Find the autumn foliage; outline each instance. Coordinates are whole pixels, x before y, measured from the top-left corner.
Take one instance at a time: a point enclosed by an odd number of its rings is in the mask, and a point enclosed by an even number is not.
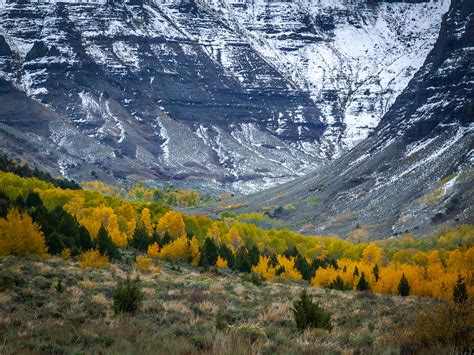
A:
[[[109,264],[109,260],[107,256],[102,256],[98,250],[92,250],[90,251],[85,252],[81,255],[80,262],[80,268],[106,268]]]
[[[17,256],[33,255],[41,257],[46,257],[47,251],[43,234],[38,225],[39,224],[34,223],[29,215],[21,212],[17,209],[10,209],[7,214],[6,218],[0,218],[0,255],[19,255]]]
[[[147,251],[147,255],[137,259],[136,267],[143,268],[154,258],[179,263],[187,263],[207,269],[211,266],[258,274],[266,281],[289,279],[310,281],[313,286],[344,290],[369,289],[374,292],[447,298],[452,298],[458,279],[462,279],[468,298],[474,295],[473,273],[474,265],[474,227],[467,225],[441,230],[423,238],[416,238],[410,234],[372,243],[366,243],[367,233],[358,227],[348,235],[353,242],[332,237],[306,236],[286,230],[265,229],[256,225],[265,222],[263,214],[253,213],[240,216],[230,213],[222,214],[218,221],[205,216],[188,216],[170,209],[166,199],[181,199],[180,205],[197,202],[193,193],[173,194],[169,191],[148,189],[142,185],[125,189],[111,187],[103,183],[93,182],[84,185],[84,189],[71,190],[59,188],[50,183],[34,178],[22,178],[14,174],[0,172],[0,180],[2,207],[0,218],[0,255],[31,255],[46,256],[47,248],[51,254],[60,255],[67,249],[69,256],[81,255],[81,265],[101,267],[109,257],[118,261],[122,254],[118,248],[135,248],[143,252]]]

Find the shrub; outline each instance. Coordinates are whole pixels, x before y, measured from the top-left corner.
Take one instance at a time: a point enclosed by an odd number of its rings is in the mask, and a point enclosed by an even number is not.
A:
[[[89,250],[91,251],[84,252],[81,256],[80,265],[79,263],[80,268],[84,269],[85,268],[105,268],[109,265],[109,260],[108,256],[104,256],[100,254],[99,250]]]
[[[150,272],[153,264],[153,262],[151,258],[141,255],[139,256],[137,256],[137,257],[134,264],[136,270],[140,271],[141,272]]]
[[[128,274],[126,280],[119,280],[113,295],[113,300],[114,310],[116,314],[123,313],[132,313],[137,311],[143,299],[143,293],[140,280],[137,276],[133,281]]]
[[[407,322],[394,332],[392,342],[400,346],[402,351],[413,353],[421,352],[422,349],[438,349],[448,347],[454,347],[457,351],[453,350],[449,352],[461,353],[474,347],[474,333],[472,329],[474,322],[474,303],[468,300],[465,304],[459,305],[453,302],[442,302],[437,305],[424,308],[412,315]]]
[[[221,331],[225,330],[229,327],[228,324],[221,313],[219,312],[218,312],[215,317],[215,326],[216,330]]]
[[[267,339],[264,329],[258,325],[245,323],[246,324],[242,324],[235,326],[234,325],[231,329],[231,333],[242,337],[249,340],[252,344],[257,342],[263,340]]]
[[[331,330],[330,318],[330,314],[319,307],[319,304],[313,302],[309,295],[307,294],[306,290],[303,290],[300,295],[299,299],[294,302],[292,310],[296,324],[298,330],[302,331],[308,328],[321,328]]]
[[[248,275],[245,275],[242,277],[243,281],[246,281],[251,283],[255,285],[256,286],[260,286],[263,284],[263,280],[261,274],[257,273],[252,273]]]
[[[154,244],[149,245],[147,251],[147,255],[150,257],[158,258],[159,257],[159,253],[160,249],[158,243],[156,242],[152,243]]]
[[[216,261],[216,266],[219,268],[228,268],[228,261],[224,259],[219,256],[218,255],[217,263]]]

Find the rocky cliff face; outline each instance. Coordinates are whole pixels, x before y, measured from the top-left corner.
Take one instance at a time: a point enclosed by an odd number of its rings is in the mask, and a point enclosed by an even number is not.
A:
[[[376,3],[369,5],[364,1],[274,2],[259,0],[239,2],[227,0],[151,1],[112,1],[95,3],[69,2],[34,3],[29,1],[0,3],[0,75],[3,79],[0,112],[0,129],[3,150],[32,162],[37,161],[53,172],[80,179],[169,179],[189,185],[248,192],[286,181],[310,171],[352,147],[368,135],[422,63],[437,36],[441,15],[448,5],[447,1],[412,3]]]
[[[350,152],[314,174],[274,189],[255,195],[241,203],[250,203],[244,210],[261,210],[264,206],[294,204],[295,209],[286,211],[279,209],[282,218],[295,228],[311,234],[336,233],[342,236],[358,226],[367,229],[372,236],[388,236],[405,232],[423,233],[438,225],[462,222],[474,223],[474,170],[473,166],[474,156],[474,2],[467,0],[454,0],[448,13],[444,18],[438,40],[420,70],[384,116],[380,124],[370,137]]]

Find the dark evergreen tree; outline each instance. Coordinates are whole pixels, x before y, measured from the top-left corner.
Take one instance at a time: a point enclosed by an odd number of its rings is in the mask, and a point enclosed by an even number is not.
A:
[[[356,289],[359,291],[366,291],[370,290],[370,286],[365,277],[365,276],[364,272],[362,272],[359,280],[357,284]]]
[[[272,253],[268,256],[270,256],[269,265],[269,266],[274,267],[278,265],[278,261],[277,256],[275,253]]]
[[[284,266],[282,265],[280,266],[278,266],[275,271],[276,276],[280,276],[282,274],[286,271]]]
[[[252,265],[254,266],[258,264],[260,256],[260,252],[258,248],[254,245],[249,249],[249,260],[251,264]]]
[[[319,304],[313,302],[309,295],[307,294],[306,290],[303,290],[300,295],[299,299],[294,302],[292,310],[298,331],[303,331],[309,328],[321,328],[331,330],[330,318],[331,318],[329,313],[320,308]]]
[[[224,259],[227,260],[228,264],[228,266],[230,269],[234,269],[235,262],[235,258],[233,253],[231,249],[224,244],[219,247],[218,252],[219,256]]]
[[[14,205],[21,210],[23,210],[27,207],[25,202],[22,196],[20,194],[16,199]]]
[[[468,295],[466,287],[466,284],[462,276],[459,273],[458,278],[456,284],[453,290],[453,299],[456,304],[461,305],[465,303],[468,299]]]
[[[410,287],[408,281],[403,273],[398,286],[398,294],[401,296],[408,296],[410,292]]]
[[[113,295],[113,300],[114,310],[116,314],[125,313],[132,313],[138,310],[140,306],[143,299],[143,293],[140,280],[138,277],[133,280],[132,281],[129,274],[124,282],[121,278],[117,284],[116,288]]]
[[[53,255],[57,255],[61,253],[66,247],[64,243],[64,241],[65,237],[61,235],[56,232],[54,232],[50,234],[45,236],[45,241],[48,249],[48,253]]]
[[[37,192],[33,191],[30,191],[27,196],[26,201],[25,199],[25,204],[27,208],[43,206],[43,203],[40,196]]]
[[[307,261],[306,258],[301,255],[298,255],[295,260],[295,268],[300,272],[303,277],[304,280],[310,281],[314,274],[314,271],[311,266]]]
[[[359,276],[359,271],[357,266],[356,265],[353,273],[353,275],[354,277]]]
[[[283,252],[283,256],[284,256],[289,259],[289,258],[293,257],[297,258],[296,257],[300,255],[298,250],[297,250],[296,246],[294,246],[287,249]]]
[[[351,288],[346,287],[341,277],[338,275],[334,281],[329,285],[329,288],[332,289],[343,291],[349,290]]]
[[[137,228],[136,228],[134,232],[133,237],[129,242],[129,245],[134,248],[141,251],[147,251],[148,247],[153,239],[148,236],[148,235],[145,229],[141,226]]]
[[[121,258],[120,253],[117,247],[113,242],[107,231],[103,225],[102,225],[99,230],[97,237],[96,243],[100,253],[103,255],[108,255],[110,259],[114,259],[118,260]]]
[[[234,268],[239,271],[249,273],[251,270],[252,264],[251,266],[247,249],[243,246],[241,246],[238,250],[238,251],[235,257],[235,263]]]
[[[7,214],[10,207],[11,207],[11,203],[9,198],[6,194],[1,191],[0,192],[0,218],[2,218],[6,217]]]
[[[207,237],[204,242],[202,247],[201,248],[201,258],[200,260],[201,266],[205,267],[208,266],[212,266],[216,264],[218,256],[218,251],[217,246],[213,239]]]
[[[169,235],[166,231],[161,239],[159,239],[158,244],[160,247],[161,248],[166,245],[170,243],[171,243],[172,239]]]
[[[78,226],[79,240],[79,248],[82,250],[89,250],[93,248],[94,244],[87,229],[83,226],[79,225],[76,220],[76,222],[79,227]]]
[[[373,269],[373,273],[375,278],[375,281],[378,282],[379,278],[379,268],[377,264],[376,264]]]

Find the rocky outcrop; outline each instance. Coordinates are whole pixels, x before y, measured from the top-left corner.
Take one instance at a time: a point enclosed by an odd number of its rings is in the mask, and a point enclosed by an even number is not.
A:
[[[73,2],[36,3],[29,1],[7,3],[0,6],[0,28],[4,41],[0,41],[0,76],[72,127],[77,134],[110,152],[108,165],[72,143],[63,158],[48,156],[48,168],[56,166],[56,172],[81,179],[96,178],[87,175],[92,169],[97,176],[132,180],[138,168],[151,180],[172,180],[177,183],[215,189],[249,192],[287,181],[311,171],[360,141],[371,131],[419,66],[434,40],[439,17],[446,6],[445,2],[417,4],[387,4],[369,5],[365,2],[321,2],[310,6],[300,2],[270,2],[258,0],[243,5],[221,0],[203,1],[150,1],[136,3],[116,1],[95,3]],[[61,136],[61,132],[42,130],[38,138],[52,146],[69,139],[69,135]],[[18,123],[36,113],[17,106]],[[11,109],[7,105],[0,108],[0,115]],[[10,129],[15,121],[4,119]],[[132,170],[127,160],[135,162]]]
[[[250,197],[244,201],[252,201],[244,210],[261,210],[265,206],[284,206],[291,203],[295,206],[283,217],[291,226],[309,234],[335,233],[341,236],[358,227],[366,229],[372,237],[387,237],[408,231],[418,234],[424,233],[441,224],[474,223],[474,169],[473,165],[474,131],[474,67],[472,59],[474,52],[474,2],[466,0],[455,0],[443,21],[438,40],[423,65],[405,90],[398,98],[371,136],[349,153],[315,173],[295,181]]]

